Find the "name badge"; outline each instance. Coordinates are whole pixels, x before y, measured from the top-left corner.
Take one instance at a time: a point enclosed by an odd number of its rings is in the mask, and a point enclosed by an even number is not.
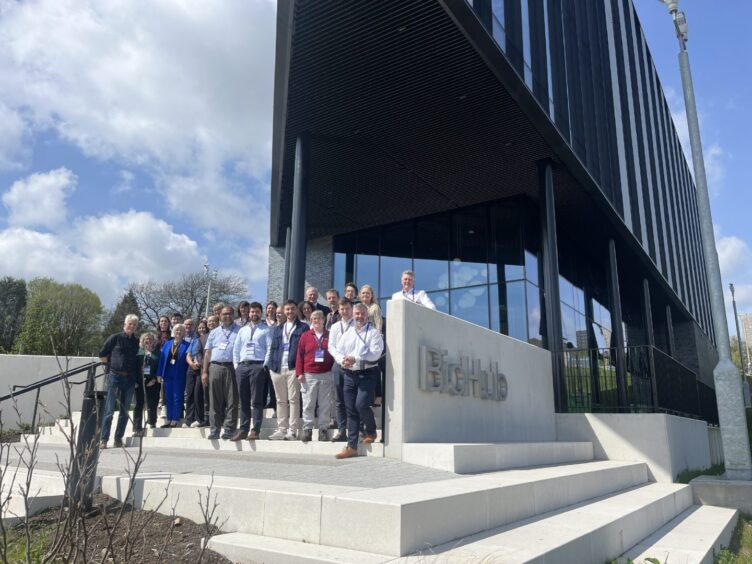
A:
[[[220,350],[226,350],[228,345],[227,341],[222,343],[221,343],[216,347]]]
[[[176,364],[176,360],[174,359],[170,359],[170,363],[171,365],[175,365]]]
[[[251,355],[255,355],[256,350],[255,348],[256,344],[252,342],[248,342],[246,345],[247,352]]]
[[[325,354],[323,349],[317,349],[315,352],[315,362],[318,363],[323,363]]]
[[[151,373],[151,365],[145,365],[143,369],[143,374],[146,375],[150,375]]]
[[[283,343],[283,351],[285,352],[289,352],[290,343]]]

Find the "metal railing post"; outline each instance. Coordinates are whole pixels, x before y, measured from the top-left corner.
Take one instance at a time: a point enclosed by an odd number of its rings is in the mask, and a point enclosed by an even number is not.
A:
[[[85,391],[82,406],[74,459],[66,488],[66,496],[68,505],[75,504],[81,502],[87,511],[91,506],[91,499],[97,471],[102,422],[104,416],[105,392],[92,390]]]
[[[31,424],[31,434],[36,434],[36,422],[39,399],[41,388],[37,388],[36,393],[34,406]]]

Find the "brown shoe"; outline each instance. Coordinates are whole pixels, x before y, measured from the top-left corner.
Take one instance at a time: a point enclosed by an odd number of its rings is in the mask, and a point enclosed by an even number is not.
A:
[[[365,444],[371,444],[375,442],[377,438],[376,434],[372,435],[364,435],[362,442]]]
[[[345,447],[343,450],[335,455],[335,459],[343,459],[353,457],[357,457],[359,452],[355,449],[349,447]]]
[[[234,433],[234,435],[228,440],[236,442],[243,440],[247,438],[248,437],[248,433],[244,431],[240,430],[239,430]]]
[[[254,430],[252,430],[247,437],[248,441],[254,441],[259,439],[259,433]]]

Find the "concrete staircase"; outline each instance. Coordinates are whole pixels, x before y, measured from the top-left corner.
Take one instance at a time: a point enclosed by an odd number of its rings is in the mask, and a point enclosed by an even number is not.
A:
[[[210,483],[217,502],[217,518],[223,532],[209,540],[209,547],[236,562],[292,563],[303,562],[482,562],[601,563],[619,558],[641,563],[646,557],[684,563],[711,562],[719,547],[728,545],[737,517],[737,511],[693,504],[691,486],[650,482],[645,463],[594,460],[591,443],[509,443],[501,444],[405,444],[404,460],[456,473],[452,479],[417,484],[365,487],[346,486],[181,473],[140,475],[131,501],[140,508],[156,510],[161,498],[168,497],[158,510],[203,522],[197,492],[205,494]],[[149,429],[141,444],[146,449],[184,449],[186,454],[208,449],[280,454],[333,456],[343,445],[329,442],[267,441],[233,443],[206,440],[207,429]],[[65,442],[65,435],[78,420],[75,414],[72,421],[58,421],[54,427],[39,430],[40,443]],[[102,476],[102,492],[124,501],[129,480],[122,476]],[[349,465],[353,472],[375,472],[362,458],[338,462]],[[383,445],[376,443],[361,447],[364,455],[383,457]],[[274,421],[265,419],[263,437],[273,430]],[[139,440],[128,439],[129,446]]]
[[[2,513],[3,526],[12,527],[23,521],[26,517],[30,517],[50,507],[57,506],[62,502],[65,491],[65,485],[61,472],[47,471],[36,469],[32,472],[28,488],[28,509],[23,496],[23,489],[27,488],[27,471],[23,468],[8,467],[3,478],[2,490],[0,494],[0,499],[8,502]]]

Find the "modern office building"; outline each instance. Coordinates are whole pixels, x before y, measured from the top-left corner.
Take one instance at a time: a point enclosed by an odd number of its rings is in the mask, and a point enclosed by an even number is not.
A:
[[[712,369],[716,360],[694,185],[640,23],[631,0],[456,0],[329,2],[290,0],[278,3],[269,266],[269,297],[301,299],[305,284],[343,289],[345,282],[370,283],[383,301],[399,288],[400,272],[412,268],[419,288],[428,291],[440,310],[550,350],[554,359],[554,385],[558,410],[663,410],[713,419]]]

